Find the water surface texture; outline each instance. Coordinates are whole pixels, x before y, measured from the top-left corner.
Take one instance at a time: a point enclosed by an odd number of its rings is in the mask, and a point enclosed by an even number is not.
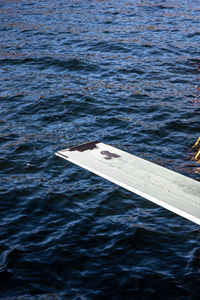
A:
[[[195,149],[190,149],[200,134],[200,27],[200,1],[164,1],[92,0],[4,1],[0,1],[0,298],[8,300],[15,299],[83,299],[197,299],[200,294],[200,227],[148,201],[55,156],[55,152],[67,147],[92,140],[99,140],[176,171],[196,180],[200,180],[200,164],[194,160]]]

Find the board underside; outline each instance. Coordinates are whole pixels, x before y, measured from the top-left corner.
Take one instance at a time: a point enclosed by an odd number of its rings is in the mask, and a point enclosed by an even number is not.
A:
[[[62,150],[55,154],[61,157],[90,171],[106,179],[163,207],[200,225],[200,182],[197,181],[170,170],[111,146],[98,141],[93,141],[88,143]]]

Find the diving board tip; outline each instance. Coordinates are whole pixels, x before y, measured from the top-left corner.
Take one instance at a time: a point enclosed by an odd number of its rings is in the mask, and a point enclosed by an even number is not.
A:
[[[143,159],[114,147],[99,141],[92,141],[76,146],[70,147],[66,149],[56,152],[56,155],[61,157],[102,177],[120,186],[169,210],[183,217],[200,225],[200,182]]]

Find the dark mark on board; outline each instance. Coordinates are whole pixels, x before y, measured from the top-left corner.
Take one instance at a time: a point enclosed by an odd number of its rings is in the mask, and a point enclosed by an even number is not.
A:
[[[97,147],[97,144],[101,142],[100,141],[94,141],[90,142],[87,143],[83,144],[82,144],[78,146],[68,148],[67,150],[70,151],[76,151],[83,152],[88,150],[92,150],[99,147]]]
[[[111,158],[116,158],[120,157],[120,156],[114,153],[112,153],[108,151],[101,151],[101,154],[106,156],[104,158],[108,160],[113,159]]]

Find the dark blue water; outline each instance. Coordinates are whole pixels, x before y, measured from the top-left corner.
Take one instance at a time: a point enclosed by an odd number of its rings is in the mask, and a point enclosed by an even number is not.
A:
[[[56,151],[74,145],[92,140],[100,140],[193,178],[200,180],[200,164],[194,160],[195,149],[190,149],[200,134],[200,28],[200,1],[194,1],[92,0],[4,1],[0,2],[0,293],[0,299],[83,299],[198,299],[200,294],[200,227],[125,190],[55,156]]]

